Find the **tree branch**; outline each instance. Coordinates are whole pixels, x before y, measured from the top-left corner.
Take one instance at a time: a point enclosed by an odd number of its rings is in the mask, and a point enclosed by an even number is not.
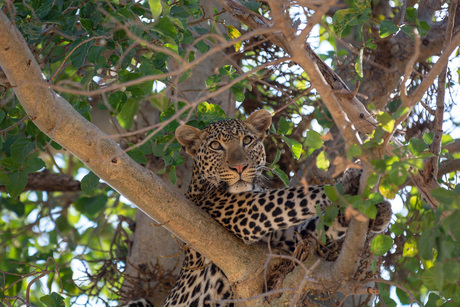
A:
[[[244,245],[242,241],[233,236],[208,215],[169,187],[154,174],[133,161],[117,144],[95,126],[82,117],[67,101],[50,89],[39,85],[46,82],[38,65],[20,32],[8,19],[2,11],[0,14],[0,64],[24,109],[33,120],[36,126],[51,138],[76,156],[103,180],[134,203],[143,211],[198,251],[210,259],[224,271],[231,282],[239,282],[260,275],[265,259],[266,249],[258,245]],[[239,294],[252,295],[243,289]]]
[[[56,174],[45,170],[38,173],[34,173],[28,174],[28,178],[27,183],[25,190],[34,190],[51,192],[58,191],[68,192],[71,191],[81,191],[80,181],[74,180],[72,176],[65,174]],[[0,186],[0,190],[6,192],[5,186]]]

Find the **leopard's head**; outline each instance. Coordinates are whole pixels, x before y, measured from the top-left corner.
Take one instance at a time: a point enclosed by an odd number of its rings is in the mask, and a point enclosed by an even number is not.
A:
[[[259,110],[250,115],[245,121],[230,119],[212,123],[202,130],[186,125],[177,128],[175,134],[178,141],[195,161],[194,171],[199,174],[201,180],[205,180],[216,187],[225,184],[231,193],[238,193],[253,190],[254,181],[261,173],[266,163],[266,158],[263,141],[266,136],[272,120],[270,113],[265,110]]]

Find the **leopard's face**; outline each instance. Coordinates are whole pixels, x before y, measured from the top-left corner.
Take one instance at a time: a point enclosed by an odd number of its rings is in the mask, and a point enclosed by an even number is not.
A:
[[[238,193],[253,190],[255,181],[261,175],[266,162],[266,157],[263,142],[271,122],[271,116],[268,111],[260,110],[253,114],[245,121],[230,119],[212,123],[203,130],[198,129],[187,125],[179,127],[176,131],[176,137],[186,150],[195,159],[194,173],[199,175],[198,180],[203,180],[215,187],[227,186],[230,193]]]
[[[195,157],[195,165],[203,179],[217,187],[223,184],[227,185],[229,192],[236,193],[248,191],[252,190],[255,178],[259,177],[266,163],[266,157],[263,144],[261,140],[239,120],[232,119],[210,124],[205,130],[205,135],[202,141]]]

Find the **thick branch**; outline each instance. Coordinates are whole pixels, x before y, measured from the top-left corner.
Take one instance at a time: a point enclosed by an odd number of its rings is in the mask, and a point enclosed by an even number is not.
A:
[[[409,97],[407,105],[403,105],[402,107],[408,107],[411,109],[419,102],[425,93],[437,77],[447,64],[449,60],[450,55],[457,49],[460,44],[460,30],[456,35],[452,37],[452,40],[443,51],[442,55],[441,55],[436,63],[425,77],[421,84],[417,88]]]
[[[460,152],[460,139],[456,139],[453,143],[448,144],[443,147],[445,150],[446,148],[448,152],[451,153],[451,154]]]
[[[77,191],[81,191],[80,181],[74,180],[72,176],[64,174],[59,174],[51,173],[46,170],[38,173],[32,173],[28,175],[27,186],[26,184],[25,190],[45,191],[49,192],[60,191],[64,192]],[[4,186],[0,186],[0,190],[6,192],[6,188]]]
[[[210,259],[224,271],[232,282],[240,281],[254,276],[263,265],[265,250],[257,245],[247,246],[228,232],[208,215],[170,188],[154,174],[133,161],[113,140],[84,118],[64,99],[50,89],[37,85],[45,81],[42,73],[21,34],[2,12],[0,12],[0,65],[9,81],[14,87],[14,92],[29,116],[39,128],[51,138],[76,156],[103,180],[134,203],[143,211],[187,243]]]

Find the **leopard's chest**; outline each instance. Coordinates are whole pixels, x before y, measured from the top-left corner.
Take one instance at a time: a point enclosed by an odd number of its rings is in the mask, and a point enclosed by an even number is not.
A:
[[[223,194],[208,195],[209,197],[200,199],[197,205],[207,212],[209,214],[224,227],[236,236],[245,241],[249,240],[250,237],[256,235],[263,235],[267,233],[269,229],[256,224],[255,221],[269,221],[269,215],[261,212],[260,207],[255,204],[253,199],[246,199],[244,194],[234,194],[227,193]]]

